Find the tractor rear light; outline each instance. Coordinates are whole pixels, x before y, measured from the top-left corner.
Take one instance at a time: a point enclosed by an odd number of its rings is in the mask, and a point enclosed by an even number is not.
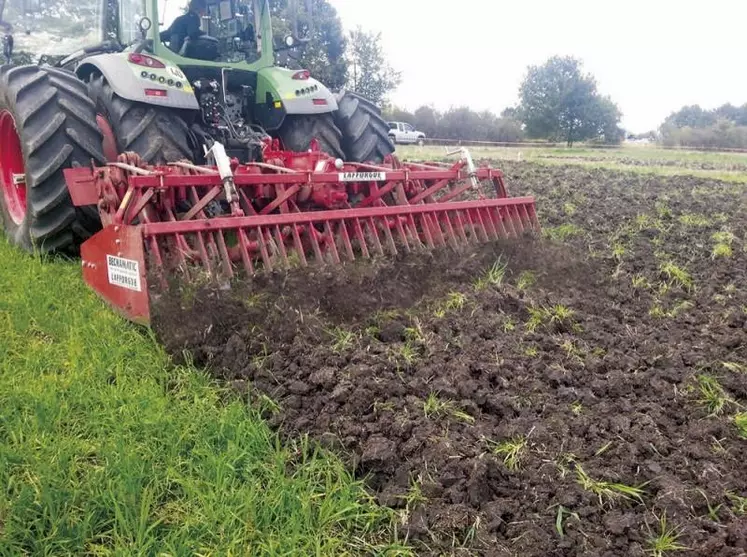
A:
[[[308,70],[300,70],[302,71],[298,71],[293,74],[292,79],[297,80],[308,80],[310,77],[310,71]]]
[[[129,62],[139,65],[151,68],[157,68],[162,69],[166,67],[163,63],[156,59],[146,55],[137,53],[131,53],[128,57]]]
[[[158,97],[167,97],[168,93],[167,90],[163,89],[145,89],[145,95],[147,96]]]
[[[326,106],[328,103],[326,99],[320,98],[314,98],[312,102],[313,102],[314,105],[322,106]]]

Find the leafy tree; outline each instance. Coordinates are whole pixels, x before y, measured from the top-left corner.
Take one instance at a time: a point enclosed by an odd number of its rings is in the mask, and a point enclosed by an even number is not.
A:
[[[530,66],[526,77],[520,87],[520,100],[519,113],[526,128],[526,133],[533,138],[544,138],[552,140],[565,140],[570,147],[574,142],[603,136],[605,140],[612,142],[620,139],[620,131],[618,125],[621,115],[620,111],[609,98],[601,97],[598,93],[595,79],[589,74],[582,74],[580,61],[572,57],[554,56],[540,66]]]
[[[415,125],[416,118],[414,114],[406,110],[404,110],[396,106],[389,104],[385,104],[382,110],[382,115],[385,120],[390,121],[406,122]]]
[[[344,87],[347,81],[347,63],[345,59],[346,41],[341,22],[336,9],[326,0],[308,0],[304,2],[297,2],[297,13],[290,13],[291,6],[288,0],[270,0],[270,4],[273,21],[273,32],[276,42],[282,44],[283,38],[292,32],[295,22],[299,36],[310,39],[285,65],[308,69],[314,77],[332,90],[338,90]]]
[[[440,115],[433,107],[427,106],[422,106],[415,110],[414,117],[415,117],[414,124],[417,129],[424,132],[428,137],[436,137],[437,135],[438,126]]]
[[[713,112],[704,110],[698,104],[683,107],[678,111],[669,115],[664,123],[679,128],[687,127],[700,128],[707,127],[716,123],[717,115]]]
[[[360,27],[350,33],[350,38],[348,54],[349,73],[348,88],[366,97],[375,103],[381,103],[391,91],[401,83],[401,73],[391,68],[386,60],[380,42],[382,34],[367,32]]]

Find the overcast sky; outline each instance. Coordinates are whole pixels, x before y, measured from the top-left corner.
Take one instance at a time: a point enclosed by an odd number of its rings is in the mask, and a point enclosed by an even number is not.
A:
[[[553,55],[573,55],[583,60],[585,70],[595,74],[600,92],[610,95],[624,113],[623,126],[634,133],[656,128],[668,114],[686,104],[698,104],[709,109],[729,101],[737,106],[747,102],[747,0],[626,0],[620,3],[601,0],[460,0],[456,2],[425,0],[329,0],[336,8],[347,30],[359,25],[382,33],[382,42],[392,65],[402,71],[403,83],[390,97],[396,104],[412,110],[425,103],[443,109],[464,103],[475,109],[490,109],[497,112],[517,102],[518,88],[529,64],[540,64]]]

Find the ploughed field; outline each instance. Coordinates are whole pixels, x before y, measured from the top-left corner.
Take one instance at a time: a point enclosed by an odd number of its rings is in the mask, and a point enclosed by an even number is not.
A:
[[[567,555],[745,555],[747,543],[747,187],[693,176],[668,177],[573,166],[502,162],[512,195],[535,194],[543,235],[462,252],[441,252],[364,265],[277,274],[225,293],[198,288],[157,304],[156,331],[171,353],[182,358],[185,353],[245,394],[287,436],[305,433],[339,452],[383,504],[396,509],[396,534],[425,555],[455,554],[540,556]]]

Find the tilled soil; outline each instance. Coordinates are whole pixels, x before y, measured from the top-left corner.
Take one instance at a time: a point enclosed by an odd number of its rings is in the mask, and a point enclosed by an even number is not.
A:
[[[346,458],[382,503],[399,511],[401,530],[422,555],[618,556],[650,554],[662,532],[673,528],[675,545],[688,555],[747,555],[747,442],[736,425],[747,401],[747,191],[742,187],[693,177],[661,178],[601,170],[503,163],[513,195],[535,194],[544,230],[543,237],[483,247],[467,253],[445,252],[304,274],[277,274],[230,293],[196,290],[185,300],[163,299],[156,304],[155,328],[169,351],[179,358],[186,349],[195,361],[242,391],[267,396],[278,405],[268,418],[286,434],[308,433]]]

